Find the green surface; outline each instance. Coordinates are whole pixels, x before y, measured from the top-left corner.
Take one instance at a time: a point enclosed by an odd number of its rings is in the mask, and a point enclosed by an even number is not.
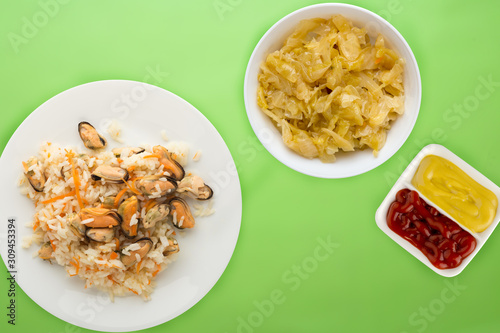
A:
[[[500,139],[498,106],[500,102],[499,32],[498,1],[418,1],[404,0],[351,2],[385,16],[400,32],[413,49],[421,70],[423,97],[419,118],[408,140],[394,157],[376,169],[356,177],[336,180],[318,179],[300,174],[279,163],[258,142],[247,120],[243,98],[243,79],[248,60],[255,45],[268,28],[285,15],[315,2],[303,0],[273,2],[262,0],[172,1],[67,1],[12,1],[0,0],[0,97],[2,120],[0,124],[0,150],[6,145],[13,132],[36,107],[58,93],[77,85],[102,79],[123,79],[145,81],[174,92],[194,105],[212,122],[225,140],[238,167],[243,197],[243,213],[240,236],[233,256],[225,272],[213,289],[197,304],[180,316],[147,332],[445,332],[498,332],[500,318],[498,314],[500,237],[497,230],[465,270],[456,278],[441,277],[416,260],[378,229],[374,220],[375,211],[400,173],[421,148],[430,143],[441,143],[456,153],[494,182],[500,184],[498,143]],[[83,332],[87,330],[72,326],[46,312],[18,289],[16,326],[7,325],[8,286],[6,268],[0,266],[0,332]],[[40,3],[58,3],[51,16],[44,15]],[[329,240],[335,244],[330,253],[316,248]],[[39,26],[31,30],[25,27],[35,19]],[[490,80],[495,83],[484,86],[483,80]],[[151,78],[150,71],[161,72]]]

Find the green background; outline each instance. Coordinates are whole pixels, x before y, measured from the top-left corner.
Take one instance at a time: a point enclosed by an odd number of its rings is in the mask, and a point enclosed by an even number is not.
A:
[[[243,82],[246,66],[253,49],[265,31],[286,14],[316,2],[304,0],[272,1],[267,0],[151,1],[65,1],[45,23],[40,13],[43,9],[38,1],[12,1],[0,0],[0,113],[0,150],[4,147],[15,130],[32,111],[49,98],[71,87],[96,80],[113,79],[144,80],[177,94],[194,105],[213,123],[227,143],[238,168],[243,198],[243,213],[240,236],[232,259],[216,286],[197,304],[179,317],[146,331],[151,332],[445,332],[498,332],[500,325],[499,307],[500,285],[500,236],[495,232],[469,266],[456,278],[442,278],[415,259],[379,230],[374,221],[375,211],[398,176],[420,149],[430,143],[440,143],[456,153],[494,182],[500,184],[498,143],[500,139],[498,106],[500,102],[499,21],[497,1],[435,1],[431,0],[357,1],[350,2],[383,15],[398,29],[412,47],[420,68],[423,92],[421,110],[413,132],[395,156],[378,168],[357,177],[334,180],[318,179],[295,172],[274,159],[258,142],[247,120],[243,98]],[[6,270],[2,264],[0,276],[0,332],[85,332],[47,313],[18,289],[16,327],[8,326],[5,308],[8,304]],[[13,34],[23,37],[23,26],[36,20],[39,26],[18,44],[12,42]],[[332,253],[316,250],[322,241],[336,243]],[[162,72],[154,78],[146,76],[154,70]],[[485,85],[482,80],[497,83]]]

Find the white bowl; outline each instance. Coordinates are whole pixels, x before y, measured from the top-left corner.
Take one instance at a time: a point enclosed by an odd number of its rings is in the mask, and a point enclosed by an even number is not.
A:
[[[482,232],[478,233],[473,232],[456,220],[440,207],[423,195],[412,185],[411,181],[421,161],[425,156],[434,155],[442,157],[452,162],[477,182],[494,193],[500,203],[500,188],[479,172],[445,147],[437,144],[432,144],[423,148],[412,161],[389,192],[378,209],[375,216],[376,222],[379,228],[398,244],[435,272],[446,277],[452,277],[457,275],[462,272],[483,246],[497,226],[500,220],[500,209],[498,209],[492,223],[487,229]],[[466,257],[458,267],[451,269],[439,269],[434,266],[423,253],[410,243],[397,234],[388,227],[386,218],[388,210],[391,204],[395,199],[396,193],[403,188],[417,191],[420,197],[430,205],[436,208],[439,212],[458,224],[461,228],[470,233],[476,240],[477,244],[475,249],[470,255]]]
[[[247,114],[251,125],[258,138],[268,151],[282,163],[299,172],[316,177],[327,178],[344,178],[364,173],[382,164],[399,150],[410,134],[416,121],[420,107],[421,95],[421,83],[419,69],[415,58],[408,44],[399,32],[388,22],[376,14],[365,9],[352,5],[337,3],[324,3],[302,8],[286,16],[271,27],[261,39],[253,51],[247,67],[244,85],[244,95]],[[374,157],[371,149],[346,153],[336,154],[337,160],[333,163],[323,163],[318,159],[308,159],[297,154],[287,147],[283,142],[280,134],[271,121],[260,109],[256,100],[258,84],[257,76],[260,70],[259,66],[268,54],[281,48],[286,37],[291,34],[301,20],[315,18],[329,18],[335,14],[340,14],[352,21],[354,25],[367,28],[367,32],[371,38],[376,38],[378,33],[382,33],[388,46],[398,52],[400,56],[406,60],[404,76],[405,100],[405,113],[396,120],[388,133],[386,144],[380,151],[378,157]]]

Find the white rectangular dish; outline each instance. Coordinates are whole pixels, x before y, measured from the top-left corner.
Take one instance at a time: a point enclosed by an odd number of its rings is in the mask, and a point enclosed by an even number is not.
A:
[[[421,193],[412,185],[411,181],[420,163],[425,156],[432,155],[443,157],[456,165],[477,182],[494,193],[500,203],[500,188],[483,175],[445,147],[437,144],[432,144],[423,148],[412,161],[405,170],[382,202],[377,211],[375,217],[378,227],[397,243],[402,247],[435,272],[446,277],[452,277],[458,275],[470,262],[485,243],[492,233],[500,221],[500,209],[497,208],[496,214],[491,225],[485,230],[479,233],[475,233],[471,231],[451,216],[440,207]],[[439,212],[458,224],[463,229],[469,233],[475,238],[477,243],[476,247],[472,253],[464,259],[458,267],[450,269],[440,269],[434,266],[423,253],[409,242],[390,229],[387,223],[387,215],[389,207],[394,200],[397,192],[405,188],[417,191],[420,197],[430,205],[436,208]]]

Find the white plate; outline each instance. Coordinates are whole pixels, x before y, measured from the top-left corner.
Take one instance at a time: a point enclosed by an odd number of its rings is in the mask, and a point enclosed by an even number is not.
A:
[[[163,323],[185,312],[206,295],[223,273],[233,253],[239,233],[242,209],[240,183],[230,152],[216,129],[197,109],[176,95],[155,86],[132,81],[113,80],[88,83],[68,90],[50,99],[35,110],[18,128],[7,145],[0,160],[0,181],[4,189],[0,193],[0,231],[1,253],[3,260],[7,265],[7,220],[13,216],[17,222],[16,272],[19,285],[31,299],[53,315],[72,324],[89,329],[117,332],[143,329]],[[192,157],[196,150],[201,150],[202,154],[198,162],[190,162],[185,170],[195,169],[214,190],[213,204],[216,211],[213,215],[197,219],[196,228],[187,231],[179,239],[181,250],[176,261],[157,276],[155,289],[151,301],[146,302],[134,295],[127,297],[116,297],[114,303],[110,302],[107,295],[92,288],[84,289],[84,281],[76,277],[69,277],[61,266],[49,264],[31,256],[37,250],[35,245],[28,249],[21,249],[21,238],[33,232],[24,225],[32,221],[34,207],[30,200],[21,195],[16,184],[22,171],[22,161],[37,153],[42,141],[50,141],[64,146],[75,145],[84,149],[77,131],[77,124],[82,120],[90,121],[107,139],[111,146],[150,144],[163,144],[160,132],[165,128],[169,140],[184,141],[190,145]],[[102,128],[110,119],[117,119],[122,128],[123,145],[114,142]]]
[[[446,277],[452,277],[461,273],[483,246],[498,224],[500,220],[500,209],[497,208],[497,212],[491,225],[484,231],[480,233],[476,233],[472,232],[452,217],[437,205],[419,192],[411,183],[414,174],[423,158],[428,155],[434,155],[442,157],[452,162],[477,182],[493,192],[497,197],[500,203],[500,188],[483,175],[445,147],[437,144],[432,144],[423,148],[417,155],[405,170],[389,192],[377,211],[375,216],[378,227],[397,243],[402,247],[435,272]],[[423,253],[388,227],[386,218],[388,210],[391,204],[395,199],[396,193],[403,188],[407,188],[418,192],[420,197],[425,200],[428,204],[436,208],[439,212],[458,224],[465,230],[475,237],[477,244],[475,250],[467,257],[463,261],[458,267],[451,269],[439,269],[434,266]]]
[[[383,163],[399,150],[410,134],[414,126],[419,112],[421,97],[421,83],[418,65],[410,47],[400,33],[388,22],[376,14],[363,8],[351,5],[339,3],[323,3],[302,8],[286,16],[271,27],[261,39],[255,48],[250,58],[245,75],[244,90],[245,106],[250,123],[257,137],[268,151],[282,163],[299,172],[316,177],[327,178],[342,178],[361,174],[375,168]],[[396,50],[406,61],[404,76],[405,98],[405,113],[395,121],[388,132],[386,144],[379,152],[378,158],[373,156],[371,149],[360,151],[336,154],[337,160],[333,163],[322,163],[318,158],[308,159],[295,153],[284,144],[280,133],[259,107],[256,100],[258,84],[257,76],[260,70],[260,65],[268,54],[282,47],[284,41],[301,20],[315,18],[329,18],[335,14],[340,14],[351,20],[355,26],[366,27],[370,37],[376,37],[379,32],[383,34],[388,46]]]

